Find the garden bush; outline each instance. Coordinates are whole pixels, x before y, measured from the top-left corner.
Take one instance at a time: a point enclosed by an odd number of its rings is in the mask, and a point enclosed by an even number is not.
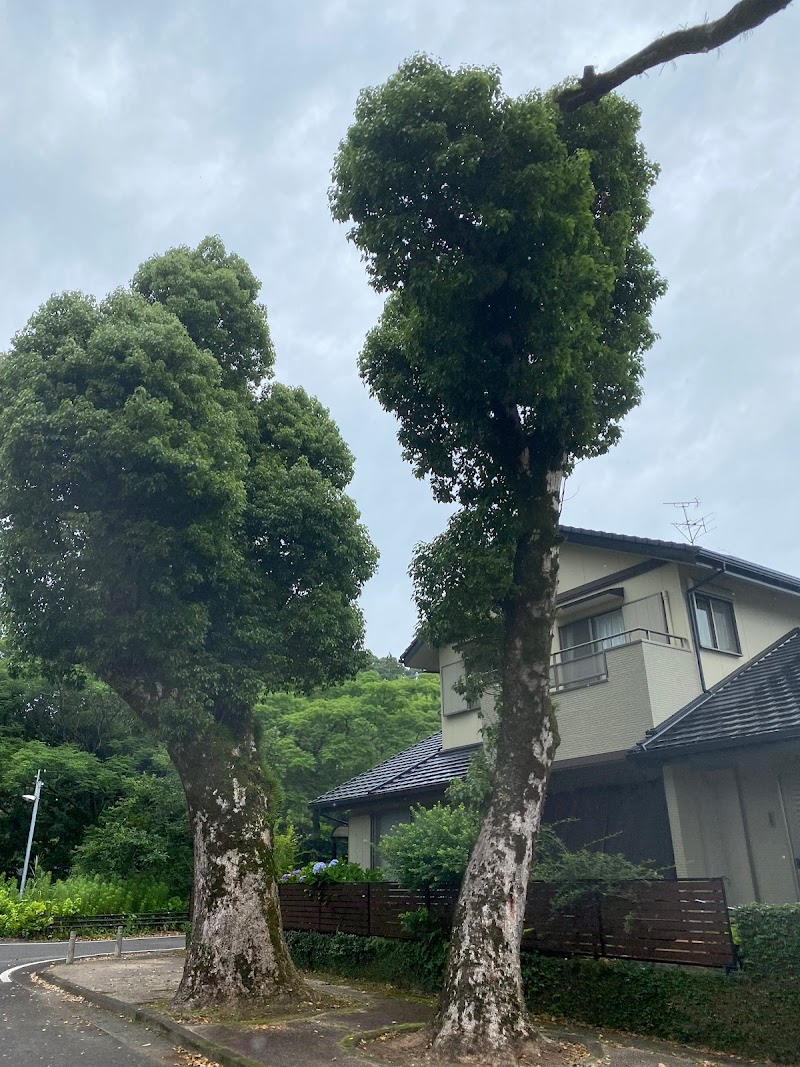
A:
[[[328,862],[320,860],[308,863],[304,866],[282,874],[279,881],[284,884],[302,883],[314,887],[322,887],[327,884],[336,883],[372,882],[383,880],[383,872],[377,869],[364,869],[357,863],[333,859]]]
[[[749,975],[771,981],[786,981],[791,979],[800,982],[800,904],[773,905],[754,903],[740,906],[735,910],[734,917],[742,965]]]

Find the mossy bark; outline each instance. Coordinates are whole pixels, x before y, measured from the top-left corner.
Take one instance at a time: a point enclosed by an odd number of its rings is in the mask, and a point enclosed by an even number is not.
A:
[[[495,768],[488,809],[467,869],[456,908],[445,982],[434,1027],[434,1048],[444,1060],[467,1055],[489,1056],[493,1062],[513,1062],[519,1045],[536,1037],[525,1008],[520,969],[520,948],[530,870],[549,774],[558,740],[555,718],[549,694],[549,672],[558,564],[558,527],[561,475],[558,471],[544,475],[546,490],[523,519],[514,558],[514,593],[503,606],[504,643]]]
[[[248,714],[244,723],[240,715],[234,731],[216,721],[205,727],[196,739],[170,744],[170,754],[180,776],[187,799],[194,842],[195,863],[192,932],[183,975],[174,1003],[183,1007],[199,1008],[300,992],[302,986],[283,939],[277,883],[273,860],[268,797]]]

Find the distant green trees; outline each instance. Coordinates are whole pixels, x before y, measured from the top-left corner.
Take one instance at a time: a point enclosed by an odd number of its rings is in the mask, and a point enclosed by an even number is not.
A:
[[[115,880],[135,878],[166,886],[171,894],[187,899],[191,882],[192,850],[184,791],[163,747],[150,738],[120,699],[103,684],[82,675],[60,685],[32,670],[14,673],[0,655],[0,872],[13,877],[22,867],[31,809],[21,795],[30,791],[37,767],[47,771],[33,847],[40,868],[61,879],[72,873]],[[394,657],[373,658],[373,666],[351,681],[303,696],[278,692],[264,697],[255,710],[261,731],[261,756],[282,798],[275,817],[281,831],[292,825],[291,848],[282,832],[275,841],[283,852],[301,859],[329,853],[329,827],[316,825],[308,805],[314,797],[435,731],[439,724],[438,679],[407,670]]]
[[[261,757],[283,787],[282,817],[291,821],[302,835],[319,837],[320,829],[314,822],[307,803],[314,798],[439,729],[439,678],[408,671],[390,657],[373,661],[373,669],[359,673],[352,681],[305,696],[281,692],[264,697],[255,709],[261,729]]]

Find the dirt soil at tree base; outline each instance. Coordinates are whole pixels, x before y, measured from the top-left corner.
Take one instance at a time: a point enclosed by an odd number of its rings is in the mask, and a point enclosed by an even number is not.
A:
[[[430,1046],[431,1035],[427,1028],[410,1033],[390,1033],[358,1041],[359,1050],[380,1059],[381,1063],[396,1065],[400,1067],[441,1067],[446,1062],[432,1052]],[[507,1064],[511,1067],[577,1067],[589,1057],[589,1051],[582,1045],[572,1044],[544,1039],[541,1043],[533,1041],[520,1051],[517,1057],[504,1060],[497,1057],[469,1057],[462,1055],[451,1062],[459,1067],[502,1067]]]

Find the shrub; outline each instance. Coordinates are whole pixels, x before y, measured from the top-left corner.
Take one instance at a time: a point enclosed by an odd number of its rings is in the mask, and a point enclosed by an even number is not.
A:
[[[19,901],[16,882],[0,876],[0,937],[23,937],[45,931],[54,919],[77,914],[81,903],[66,896],[57,901],[44,901],[27,895]]]
[[[789,979],[800,980],[800,904],[769,905],[753,903],[737,907],[734,916],[743,967],[752,976],[774,981],[780,981]]]
[[[476,808],[453,800],[452,795],[448,803],[438,803],[429,808],[414,807],[412,823],[396,824],[381,840],[380,851],[385,861],[387,874],[406,888],[418,890],[443,888],[456,889],[460,886],[479,827],[479,815]],[[607,853],[588,848],[570,851],[552,826],[542,825],[539,834],[536,860],[531,871],[531,879],[557,884],[558,890],[553,899],[553,907],[560,909],[569,908],[588,893],[599,892],[618,894],[624,889],[624,882],[662,877],[662,872],[651,864],[635,863],[618,853]]]
[[[301,969],[390,984],[402,989],[427,993],[437,992],[441,984],[444,960],[441,956],[438,962],[432,956],[428,946],[416,942],[379,938],[368,938],[345,934],[326,935],[313,932],[287,931],[285,937],[295,964]]]
[[[279,880],[282,883],[300,883],[318,887],[333,883],[372,882],[383,880],[383,872],[376,869],[365,869],[356,863],[334,859],[327,863],[323,861],[311,862],[302,867],[283,874]]]
[[[452,805],[439,802],[430,808],[414,807],[413,822],[395,825],[381,840],[380,851],[385,861],[387,873],[406,888],[417,890],[441,888],[458,888],[463,877],[479,827],[478,815],[461,804]]]

